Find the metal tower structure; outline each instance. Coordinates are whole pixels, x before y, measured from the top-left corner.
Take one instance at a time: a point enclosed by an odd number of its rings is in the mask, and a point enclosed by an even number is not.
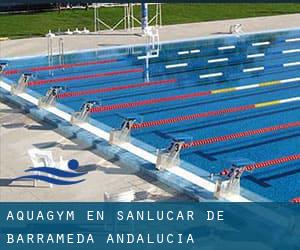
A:
[[[114,30],[122,27],[125,30],[135,29],[140,27],[144,31],[148,25],[152,25],[158,27],[162,27],[162,10],[161,3],[155,3],[151,4],[145,3],[140,4],[140,3],[113,4],[102,3],[93,3],[94,13],[94,32],[98,32],[102,30]],[[123,15],[115,24],[111,25],[108,24],[101,15],[101,11],[105,8],[112,8],[114,7],[123,7]],[[153,16],[149,16],[148,11],[148,5],[155,5],[155,13]],[[134,6],[141,6],[141,15],[139,16],[135,15],[134,10]]]

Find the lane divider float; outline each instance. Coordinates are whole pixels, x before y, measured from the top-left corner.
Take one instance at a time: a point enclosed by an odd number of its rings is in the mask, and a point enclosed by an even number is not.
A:
[[[300,197],[296,197],[298,198],[294,198],[290,201],[293,203],[299,203],[300,205]]]
[[[289,103],[293,102],[300,101],[300,96],[299,96],[297,97],[296,97],[285,99],[259,103],[230,108],[219,110],[210,111],[202,113],[190,114],[191,115],[180,116],[169,118],[157,120],[155,120],[139,123],[133,124],[132,129],[140,129],[150,127],[165,125],[180,122],[197,119],[206,117],[217,116],[232,113],[244,111],[271,106],[277,105],[285,103]]]
[[[120,70],[116,71],[106,72],[95,74],[81,75],[66,77],[56,78],[52,79],[48,79],[42,80],[32,81],[28,83],[28,86],[33,86],[47,84],[61,82],[77,80],[88,79],[104,77],[118,75],[126,74],[143,72],[143,69],[141,68],[134,68],[136,69]]]
[[[257,135],[267,133],[283,130],[300,126],[300,121],[295,121],[297,122],[294,122],[267,127],[262,128],[258,129],[241,132],[220,136],[209,138],[197,140],[185,143],[182,146],[183,150],[185,148],[196,147],[220,142],[232,140],[245,137]]]
[[[61,65],[47,66],[36,67],[19,69],[15,69],[7,70],[2,73],[5,75],[11,75],[20,73],[25,72],[35,72],[51,70],[62,69],[78,67],[94,65],[106,64],[113,63],[119,61],[116,59],[105,59],[107,60],[90,61],[77,63],[73,63]]]
[[[254,84],[236,87],[217,89],[218,90],[213,90],[198,92],[187,94],[173,96],[151,99],[138,101],[125,103],[121,103],[103,106],[95,107],[92,110],[93,113],[111,111],[117,109],[132,108],[140,106],[149,105],[165,102],[168,102],[177,100],[181,100],[211,95],[231,92],[257,88],[270,86],[278,84],[283,84],[293,82],[300,81],[300,77],[296,78],[293,78],[273,81],[265,82],[257,84]]]
[[[276,165],[278,165],[289,162],[294,161],[300,160],[300,154],[294,154],[296,155],[291,155],[279,158],[261,162],[248,165],[238,168],[240,171],[241,172],[248,171],[252,171],[258,169],[264,168]],[[229,171],[230,170],[225,169],[219,173],[221,174],[219,175],[223,176],[227,175]]]
[[[125,85],[121,86],[108,87],[104,88],[90,89],[80,91],[68,92],[58,94],[57,98],[62,98],[75,97],[87,95],[97,94],[101,93],[110,92],[121,90],[137,88],[144,87],[152,86],[157,85],[169,84],[176,83],[176,79],[166,79],[168,80],[163,80],[146,82],[134,84]]]

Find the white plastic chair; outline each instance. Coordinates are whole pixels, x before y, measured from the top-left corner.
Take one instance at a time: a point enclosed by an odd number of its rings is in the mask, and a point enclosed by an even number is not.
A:
[[[111,194],[107,192],[104,193],[104,201],[107,202],[133,202],[135,199],[135,192],[132,190],[131,190],[124,192],[115,194]],[[126,226],[126,230],[127,230],[129,226],[131,229],[131,231],[134,231],[134,224],[132,220],[131,222],[130,220],[129,225],[121,224],[121,225],[117,223],[117,220],[113,220],[113,222],[111,223],[106,221],[104,224],[104,226],[105,230],[109,230],[108,229],[113,232],[120,231],[122,226]]]
[[[63,33],[66,35],[73,35],[73,32],[69,29],[65,32]]]
[[[231,34],[235,34],[239,35],[239,34],[243,33],[242,25],[240,24],[233,24],[235,25],[231,25],[230,28],[230,32]]]
[[[74,35],[77,35],[82,33],[82,31],[80,31],[77,27],[73,32]]]
[[[85,26],[83,30],[82,29],[82,34],[89,34],[91,32],[87,29],[86,28]]]
[[[28,153],[32,162],[34,168],[41,167],[51,167],[55,168],[56,166],[56,165],[53,159],[52,152],[50,151],[44,151],[34,148],[28,150]],[[35,180],[34,179],[33,184],[36,188],[37,184],[37,180]],[[40,175],[40,172],[36,171],[38,172],[34,172],[38,175]],[[54,184],[50,184],[51,189],[53,185]],[[48,174],[49,177],[52,175]]]

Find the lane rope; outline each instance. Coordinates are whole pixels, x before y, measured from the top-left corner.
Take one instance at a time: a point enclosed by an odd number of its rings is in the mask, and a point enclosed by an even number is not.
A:
[[[276,159],[274,159],[262,162],[249,165],[242,167],[242,170],[247,171],[252,171],[256,169],[264,168],[275,165],[279,165],[287,162],[299,160],[300,158],[300,154],[294,154],[296,155],[292,155]]]
[[[146,82],[134,84],[125,85],[121,86],[110,87],[104,88],[91,89],[79,91],[69,92],[62,93],[57,96],[59,98],[78,97],[78,96],[89,95],[100,93],[111,92],[121,90],[136,88],[145,87],[149,86],[167,84],[176,83],[176,79],[166,79],[168,80],[163,80]]]
[[[299,203],[300,205],[300,197],[296,197],[298,198],[294,198],[290,201],[293,203]]]
[[[294,78],[265,82],[261,83],[242,86],[237,87],[225,88],[214,90],[205,91],[192,93],[167,97],[158,98],[131,102],[114,104],[98,107],[93,108],[91,112],[95,113],[98,112],[102,112],[111,111],[117,109],[121,109],[138,107],[139,106],[150,105],[164,102],[168,102],[178,100],[182,100],[199,97],[206,96],[231,92],[257,88],[270,86],[278,84],[283,84],[293,82],[300,81],[300,77],[298,78]]]
[[[197,140],[189,142],[183,144],[182,147],[184,149],[192,147],[196,147],[208,144],[211,144],[219,142],[232,140],[240,138],[245,137],[256,135],[273,132],[300,126],[300,121],[295,121],[297,122],[294,122],[267,127],[248,131],[240,132],[237,133],[214,137],[205,139]]]
[[[2,73],[5,75],[11,75],[24,72],[36,72],[50,70],[62,69],[78,67],[85,66],[95,65],[106,64],[110,63],[117,62],[117,59],[105,59],[107,60],[89,61],[77,63],[73,63],[61,65],[47,66],[35,67],[31,68],[15,69],[7,70]]]
[[[225,109],[213,111],[203,112],[205,113],[199,113],[188,115],[175,117],[171,118],[156,120],[145,122],[134,124],[133,123],[132,129],[138,129],[163,125],[190,120],[213,116],[216,116],[224,114],[238,112],[248,110],[255,108],[255,105],[247,105],[243,106]]]
[[[96,107],[91,110],[92,113],[102,112],[109,111],[117,109],[131,108],[139,106],[149,105],[163,102],[167,102],[176,100],[181,99],[192,98],[209,95],[211,93],[208,91],[206,92],[199,92],[195,93],[187,94],[176,96],[165,97],[153,99],[138,101],[134,102],[122,103]]]
[[[257,163],[252,164],[237,168],[239,173],[243,173],[245,171],[252,171],[258,169],[264,168],[276,165],[279,165],[288,162],[293,161],[300,160],[300,154],[294,154],[296,155],[291,155],[280,158],[269,160]],[[230,175],[232,171],[227,169],[223,169],[219,174],[221,176],[228,176]]]
[[[143,69],[141,68],[136,68],[134,69],[122,70],[107,72],[95,74],[84,75],[65,77],[51,79],[47,79],[43,80],[32,81],[28,83],[29,86],[33,86],[47,84],[52,83],[63,82],[67,81],[78,80],[87,79],[104,77],[109,76],[119,75],[126,74],[143,72]]]
[[[272,101],[259,103],[236,107],[226,109],[211,111],[182,116],[178,116],[176,117],[157,120],[147,121],[148,122],[137,123],[132,125],[132,129],[140,129],[150,127],[159,126],[173,123],[180,122],[197,119],[207,117],[216,116],[231,113],[243,111],[250,110],[257,108],[261,108],[271,106],[277,105],[285,103],[289,103],[297,101],[300,101],[300,96],[286,99]]]

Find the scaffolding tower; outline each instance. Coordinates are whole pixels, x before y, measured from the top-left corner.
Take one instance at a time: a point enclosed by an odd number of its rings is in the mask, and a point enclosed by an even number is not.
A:
[[[104,3],[93,3],[94,13],[94,31],[99,32],[102,30],[114,30],[123,27],[124,30],[129,30],[141,27],[142,23],[141,17],[135,15],[134,10],[134,6],[141,6],[141,3],[128,3],[124,4],[110,3],[112,4]],[[123,7],[123,16],[114,24],[110,25],[102,18],[101,13],[102,8],[113,8],[115,7]],[[155,5],[155,14],[149,18],[148,24],[158,27],[162,27],[162,8],[161,3],[151,3],[150,5]],[[100,28],[102,24],[102,29]]]

